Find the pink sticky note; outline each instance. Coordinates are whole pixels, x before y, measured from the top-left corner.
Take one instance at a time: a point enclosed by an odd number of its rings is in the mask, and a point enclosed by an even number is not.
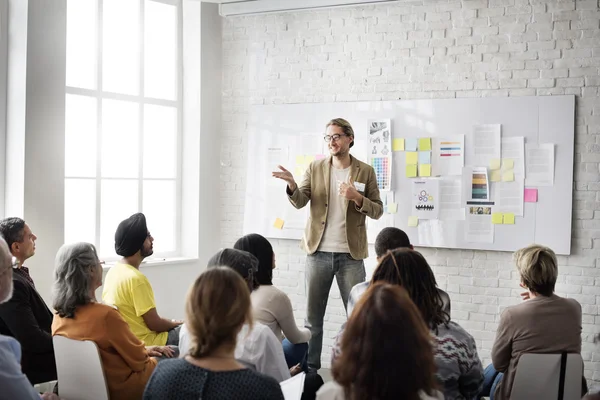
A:
[[[538,190],[536,189],[525,188],[524,195],[524,201],[527,202],[532,202],[534,203],[538,201]]]
[[[320,160],[325,158],[325,155],[321,154],[317,154],[315,157],[315,160]]]

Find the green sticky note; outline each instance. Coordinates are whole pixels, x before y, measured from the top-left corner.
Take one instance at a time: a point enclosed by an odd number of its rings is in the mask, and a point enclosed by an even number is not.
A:
[[[503,214],[501,213],[493,213],[492,216],[492,224],[503,224]]]
[[[496,170],[500,169],[501,165],[501,160],[499,159],[492,159],[490,162],[490,169],[492,170]]]
[[[500,182],[501,180],[501,171],[499,170],[492,170],[490,173],[490,181],[493,182]]]
[[[507,170],[509,171],[505,171],[502,175],[502,181],[505,182],[510,182],[514,181],[514,171],[512,170]]]
[[[395,203],[389,203],[387,207],[387,210],[389,214],[396,214],[397,212],[398,205]]]
[[[419,148],[419,151],[430,151],[431,149],[431,138],[419,138],[418,144]]]
[[[411,164],[413,165],[406,165],[406,177],[411,178],[418,176],[417,175],[417,165],[415,164]]]
[[[418,217],[414,216],[409,216],[408,219],[408,226],[410,227],[414,227],[418,226]]]
[[[514,160],[512,159],[503,159],[502,162],[502,168],[505,169],[513,169],[514,167]]]
[[[393,139],[392,144],[392,150],[395,151],[404,151],[405,149],[405,142],[403,138],[396,138],[398,139]]]
[[[503,224],[508,224],[512,225],[515,224],[515,217],[514,213],[505,213],[503,216]]]
[[[405,157],[407,165],[416,164],[418,163],[418,152],[406,152],[406,157]]]
[[[431,175],[431,164],[420,164],[419,167],[419,176],[422,177],[430,177]]]

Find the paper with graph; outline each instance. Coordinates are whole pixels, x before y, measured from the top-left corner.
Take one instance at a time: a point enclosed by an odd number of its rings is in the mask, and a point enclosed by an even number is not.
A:
[[[440,181],[437,179],[429,179],[425,180],[416,180],[412,181],[412,214],[420,219],[438,219],[440,209],[439,186]]]

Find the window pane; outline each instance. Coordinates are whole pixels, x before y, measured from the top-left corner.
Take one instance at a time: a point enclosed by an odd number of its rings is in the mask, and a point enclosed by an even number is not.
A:
[[[146,105],[144,113],[144,151],[143,156],[144,170],[143,175],[147,178],[175,178],[177,173],[176,169],[177,147],[177,109],[173,107],[167,107],[151,105]]]
[[[68,0],[67,5],[67,31],[66,84],[67,86],[91,89],[96,89],[96,84],[97,80],[96,76],[97,34],[97,0]]]
[[[177,6],[165,4],[150,0],[145,0],[145,48],[144,67],[145,71],[144,84],[144,96],[175,100],[177,93],[177,56],[178,52],[177,37]]]
[[[139,0],[103,0],[103,90],[107,91],[135,95],[139,94],[139,58],[140,54],[139,29]]]
[[[148,228],[154,238],[154,250],[156,254],[162,254],[176,251],[176,186],[175,181],[144,181],[143,194],[143,211],[147,218],[148,224]]]
[[[96,177],[97,159],[96,155],[97,149],[97,100],[91,97],[66,94],[65,135],[65,177]]]
[[[138,182],[134,180],[102,180],[101,189],[100,230],[100,254],[105,257],[116,256],[114,245],[114,235],[119,223],[138,211]]]
[[[139,106],[137,103],[114,100],[103,100],[102,115],[102,156],[101,163],[102,177],[131,178],[138,177],[139,173]]]
[[[83,242],[95,243],[96,217],[96,179],[65,179],[65,243]]]

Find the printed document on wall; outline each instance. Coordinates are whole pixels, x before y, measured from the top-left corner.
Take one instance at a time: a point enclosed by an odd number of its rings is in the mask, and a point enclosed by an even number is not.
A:
[[[501,158],[501,124],[484,124],[482,125],[474,125],[467,142],[467,155],[466,164],[473,166],[489,166],[492,160]]]
[[[501,141],[502,142],[501,155],[505,165],[507,160],[508,161],[512,160],[515,179],[516,180],[520,178],[525,179],[525,160],[524,141],[524,137],[503,137]]]
[[[452,176],[461,175],[464,164],[464,135],[457,135],[447,137],[433,138],[433,158],[432,160],[433,176]]]
[[[555,157],[554,152],[554,144],[526,144],[526,186],[553,186],[554,176],[554,161]]]
[[[498,182],[494,184],[493,191],[493,199],[495,203],[493,210],[496,213],[511,213],[519,216],[523,216],[524,200],[524,188],[523,179],[519,178],[512,182]]]
[[[485,213],[487,210],[481,210],[485,207],[471,207],[466,215],[465,228],[465,241],[473,243],[494,243],[494,226],[491,219],[492,218],[491,214]]]
[[[437,179],[428,179],[426,180],[414,180],[412,183],[412,208],[410,214],[419,218],[420,219],[437,219],[440,211],[439,202],[439,193],[440,181]]]
[[[459,177],[445,177],[440,180],[440,205],[439,220],[465,220],[465,212],[464,203],[462,200],[462,179]]]

